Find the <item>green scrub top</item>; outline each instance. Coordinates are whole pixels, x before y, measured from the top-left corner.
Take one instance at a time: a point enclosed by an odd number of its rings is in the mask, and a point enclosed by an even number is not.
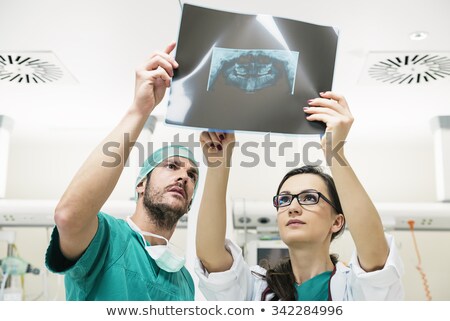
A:
[[[56,226],[53,231],[52,236],[46,255],[46,264],[49,270],[55,273],[65,274],[66,300],[88,301],[92,300],[109,301],[142,301],[146,300],[161,301],[183,301],[194,300],[195,293],[193,279],[185,267],[173,274],[160,269],[146,251],[144,241],[141,236],[130,227],[126,222],[101,212],[98,215],[99,226],[95,236],[81,257],[76,261],[70,261],[62,255],[59,245],[59,234]]]
[[[297,295],[297,301],[327,301],[329,298],[329,282],[331,277],[332,271],[327,271],[317,275],[303,283],[301,285],[295,284]]]

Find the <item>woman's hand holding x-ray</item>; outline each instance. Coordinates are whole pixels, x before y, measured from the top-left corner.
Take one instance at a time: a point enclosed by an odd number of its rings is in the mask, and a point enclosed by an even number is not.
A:
[[[327,91],[329,92],[320,93],[320,98],[312,99],[308,101],[309,107],[304,107],[304,111],[308,114],[307,120],[312,121],[323,121],[326,125],[326,131],[321,142],[325,154],[332,151],[341,143],[342,147],[354,120],[346,100],[343,96],[333,92]],[[339,147],[337,153],[341,156],[343,156],[343,148]]]
[[[208,167],[218,167],[223,166],[230,167],[230,165],[233,148],[235,144],[235,137],[234,133],[215,132],[211,132],[203,131],[200,136],[200,141],[202,148],[204,154],[207,162]]]

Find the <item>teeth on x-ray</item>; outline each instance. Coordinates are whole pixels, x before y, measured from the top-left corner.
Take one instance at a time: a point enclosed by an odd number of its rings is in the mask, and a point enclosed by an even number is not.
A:
[[[291,95],[294,93],[294,82],[297,68],[298,56],[298,52],[279,50],[252,50],[219,48],[215,47],[213,51],[210,71],[207,89],[209,91],[213,90],[219,77],[223,77],[226,84],[237,87],[249,93],[267,88],[276,85],[277,81],[285,75],[289,84],[289,91]]]

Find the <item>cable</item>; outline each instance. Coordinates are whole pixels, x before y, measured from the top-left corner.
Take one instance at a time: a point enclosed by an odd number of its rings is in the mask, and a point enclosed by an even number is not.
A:
[[[9,274],[7,273],[3,273],[3,277],[2,282],[0,288],[0,301],[3,301],[4,297],[4,292],[6,284],[7,278],[8,280]]]
[[[414,227],[415,221],[410,219],[407,223],[409,224],[412,236],[415,249],[418,259],[418,263],[416,267],[419,272],[421,276],[426,296],[427,300],[430,301],[432,300],[431,294],[428,283],[426,275],[422,268],[422,265],[421,258],[416,240],[414,232]]]
[[[178,2],[180,6],[181,10],[183,5],[180,0],[178,0]]]

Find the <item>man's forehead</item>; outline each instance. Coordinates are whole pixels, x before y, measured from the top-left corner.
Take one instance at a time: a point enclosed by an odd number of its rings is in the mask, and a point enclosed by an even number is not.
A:
[[[175,162],[179,164],[181,166],[185,166],[190,167],[197,168],[197,165],[191,160],[187,158],[181,156],[175,155],[176,156],[171,156],[162,161],[161,164],[165,164],[169,162]]]

